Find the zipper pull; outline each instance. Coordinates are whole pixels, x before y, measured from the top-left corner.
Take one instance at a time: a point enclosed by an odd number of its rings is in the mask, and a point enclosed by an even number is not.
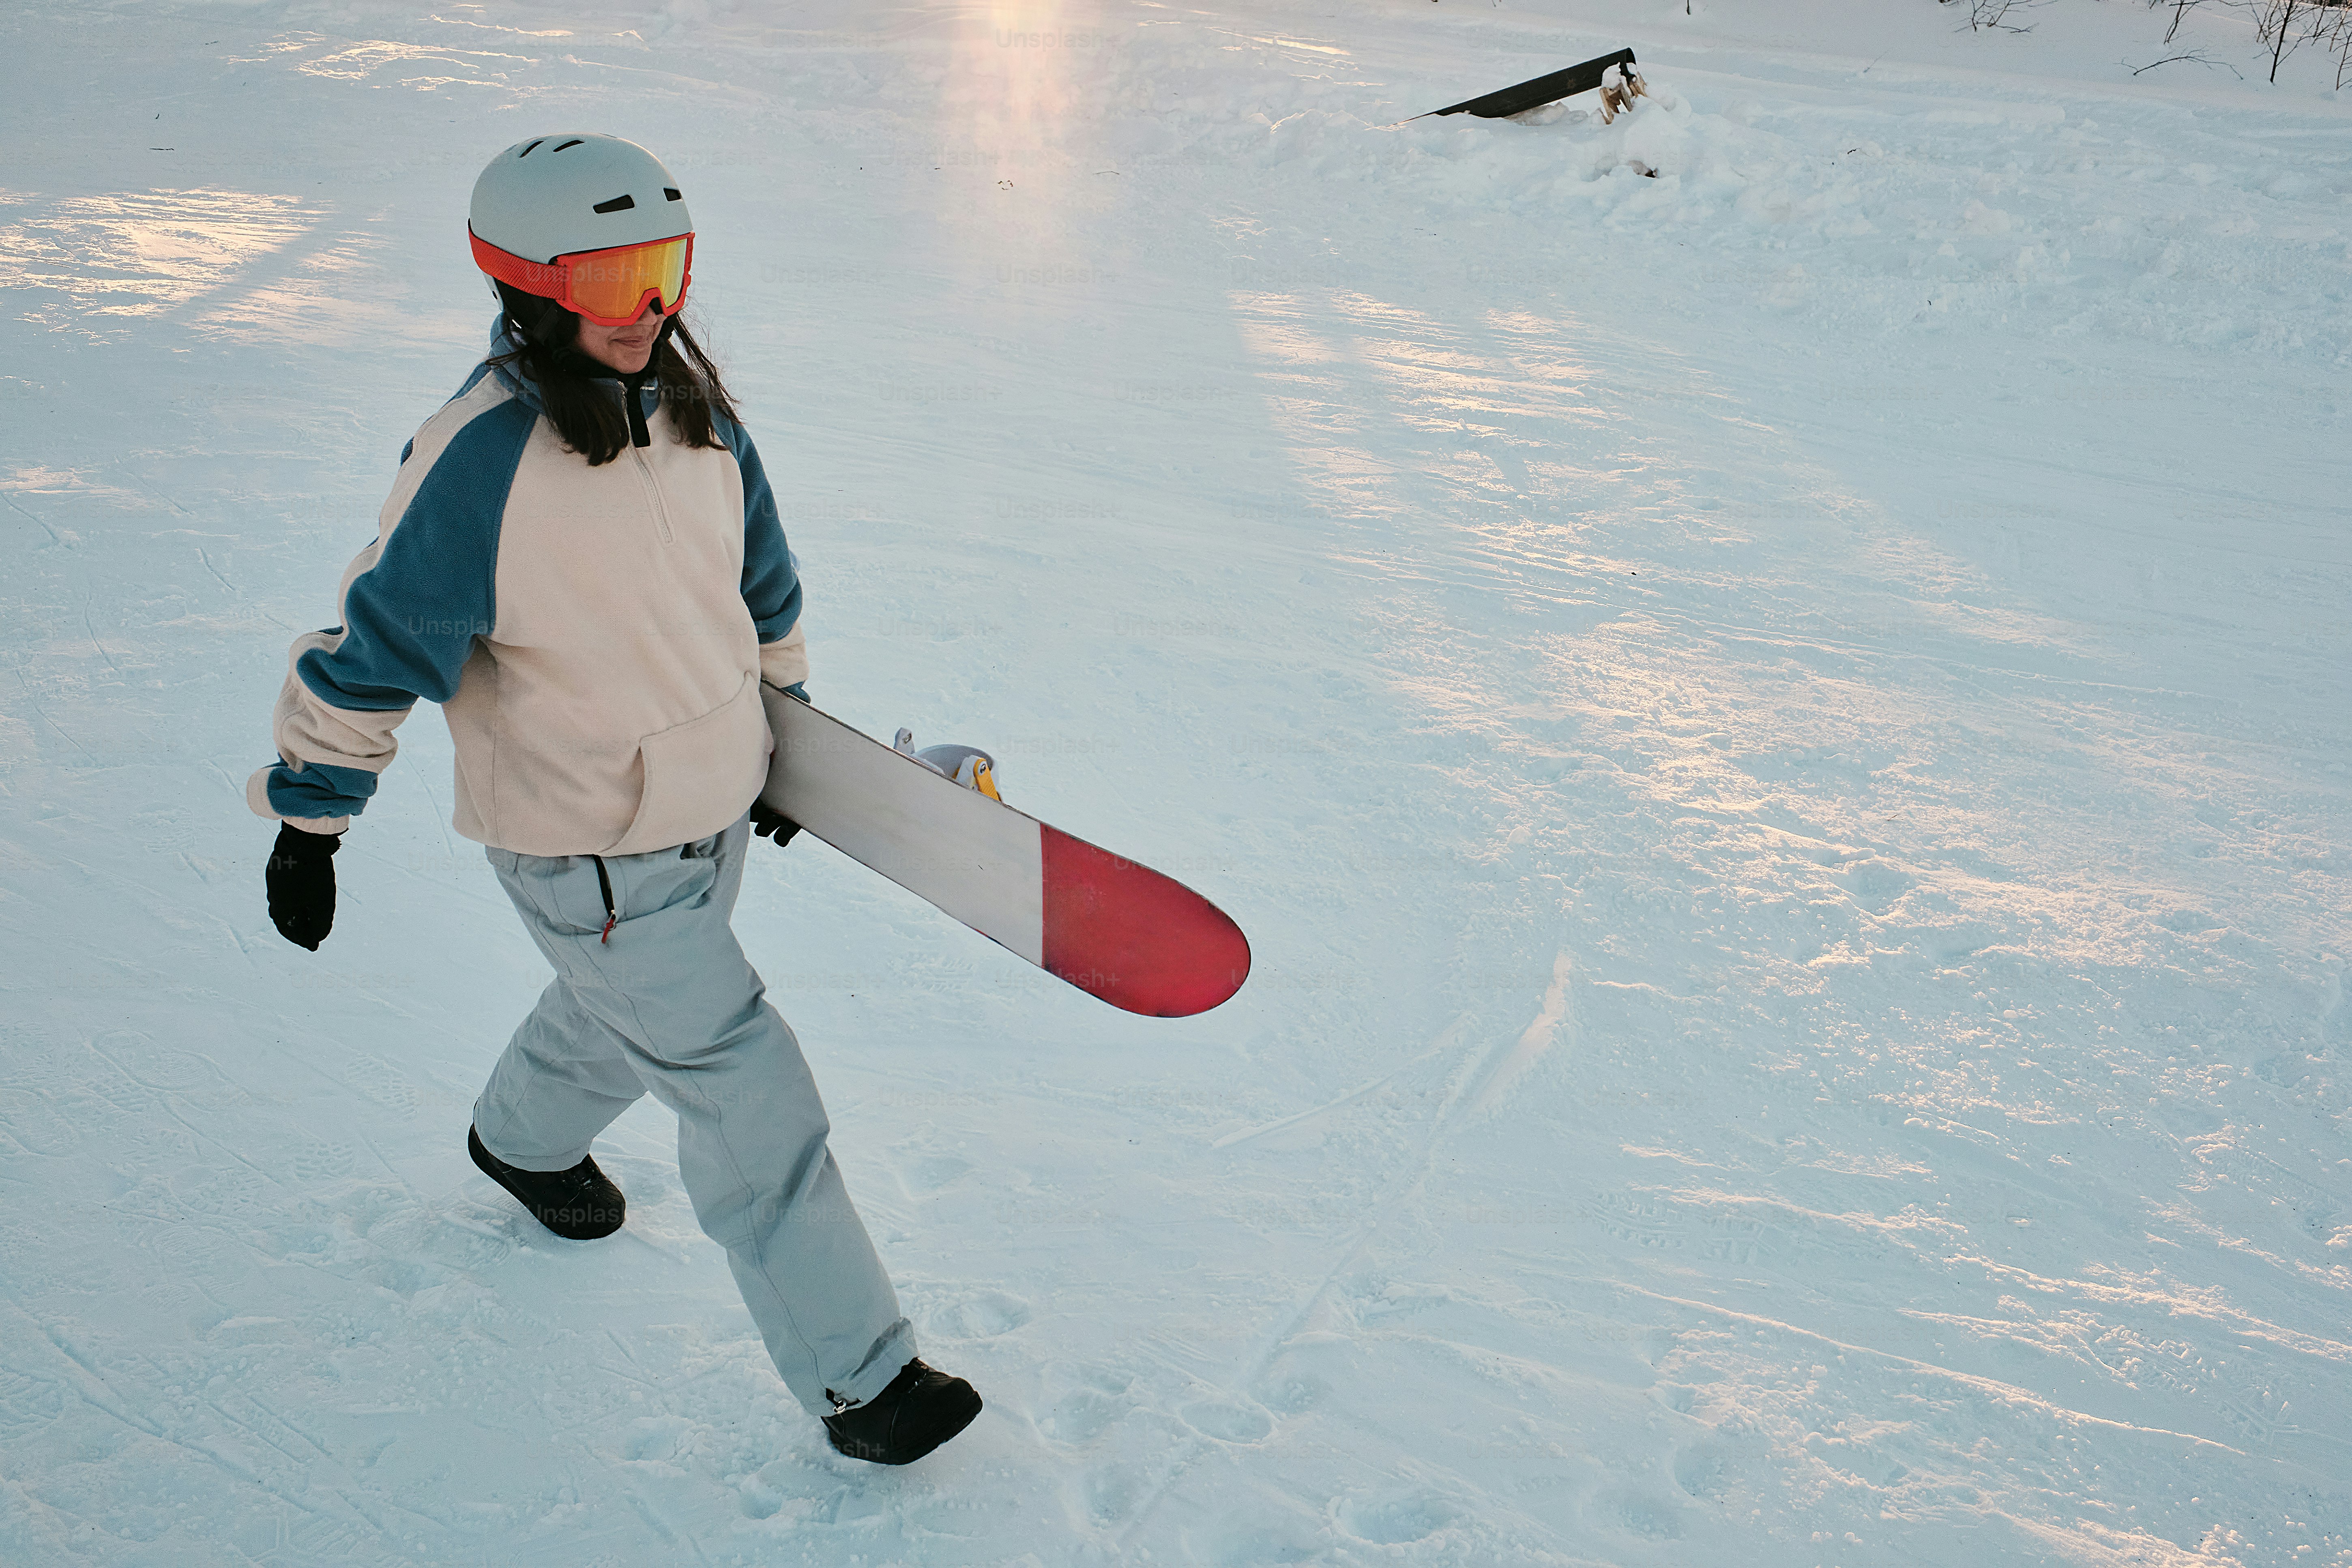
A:
[[[607,919],[604,926],[599,945],[608,945],[611,934],[617,921],[617,912],[606,868],[601,857],[591,855],[596,868],[602,899],[607,912]]]

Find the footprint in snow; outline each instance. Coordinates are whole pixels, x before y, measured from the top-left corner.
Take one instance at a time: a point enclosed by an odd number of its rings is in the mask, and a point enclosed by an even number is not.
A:
[[[1916,879],[1895,864],[1881,859],[1869,859],[1853,865],[1834,879],[1841,881],[1856,905],[1873,914],[1882,914],[1907,892]]]
[[[1122,1417],[1130,1407],[1128,1402],[1091,1388],[1079,1388],[1059,1398],[1040,1424],[1042,1432],[1054,1441],[1076,1446],[1089,1443]]]
[[[948,1340],[969,1341],[992,1339],[1018,1329],[1031,1321],[1032,1310],[1024,1300],[999,1292],[985,1292],[933,1310],[927,1325],[932,1333]]]
[[[248,1098],[236,1089],[215,1060],[194,1052],[173,1047],[158,1047],[150,1036],[135,1031],[107,1031],[91,1040],[89,1048],[140,1088],[158,1093],[181,1094],[211,1091],[232,1102],[245,1102]]]
[[[1408,1491],[1349,1495],[1334,1500],[1331,1516],[1341,1530],[1356,1539],[1376,1545],[1402,1545],[1426,1539],[1451,1525],[1464,1514],[1459,1505],[1444,1496],[1428,1489],[1414,1489]]]
[[[688,1444],[693,1425],[681,1416],[666,1415],[641,1417],[630,1422],[622,1436],[621,1457],[630,1462],[673,1461]]]
[[[418,1097],[406,1078],[398,1068],[376,1057],[362,1057],[352,1061],[342,1069],[342,1079],[364,1099],[404,1116],[413,1116],[418,1108]]]
[[[62,1113],[42,1091],[19,1089],[0,1104],[0,1132],[29,1155],[61,1156],[75,1152],[87,1137],[87,1129]],[[0,1043],[0,1059],[25,1060],[27,1057],[9,1057],[5,1041]]]
[[[1728,1484],[1730,1458],[1728,1450],[1718,1442],[1706,1441],[1685,1447],[1675,1454],[1672,1467],[1673,1478],[1685,1493],[1695,1499],[1703,1500],[1714,1497],[1723,1491]]]
[[[302,1183],[311,1184],[349,1173],[352,1162],[352,1152],[349,1146],[304,1134],[295,1144],[289,1163],[293,1175]]]
[[[322,1260],[332,1257],[337,1249],[337,1239],[333,1232],[324,1226],[304,1218],[273,1227],[268,1234],[266,1250],[268,1256],[283,1259],[304,1261]]]
[[[1095,1523],[1105,1526],[1115,1524],[1130,1516],[1144,1492],[1141,1478],[1131,1468],[1122,1465],[1115,1465],[1089,1473],[1083,1481],[1087,1511]]]
[[[1272,1433],[1274,1423],[1267,1412],[1256,1406],[1222,1399],[1206,1399],[1183,1406],[1180,1413],[1185,1423],[1204,1436],[1219,1441],[1240,1444],[1254,1444],[1264,1440]]]
[[[1310,1375],[1289,1375],[1262,1385],[1257,1392],[1261,1402],[1268,1410],[1284,1415],[1295,1415],[1303,1413],[1323,1400],[1329,1394],[1329,1385],[1319,1378]]]
[[[741,1481],[739,1506],[744,1517],[756,1521],[771,1519],[802,1490],[803,1477],[799,1468],[785,1459],[772,1460]]]
[[[169,1193],[190,1213],[246,1222],[256,1221],[278,1207],[260,1178],[245,1170],[197,1164],[184,1167],[168,1179]]]
[[[954,1155],[932,1154],[910,1161],[905,1169],[903,1178],[910,1194],[928,1194],[939,1191],[960,1176],[974,1168],[971,1162]]]
[[[1665,1499],[1641,1492],[1624,1492],[1608,1500],[1603,1505],[1603,1518],[1613,1515],[1616,1522],[1629,1533],[1659,1540],[1676,1539],[1683,1533],[1679,1507]]]

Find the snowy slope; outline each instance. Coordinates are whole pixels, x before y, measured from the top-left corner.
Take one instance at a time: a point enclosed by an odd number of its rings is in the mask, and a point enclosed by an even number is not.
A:
[[[2266,87],[2227,17],[2191,19],[2217,68],[2161,67],[2163,18],[2125,0],[2053,0],[2028,36],[1968,34],[1929,0],[1475,5],[998,0],[993,5],[31,4],[2,16],[0,537],[0,1562],[15,1564],[1273,1563],[2352,1563],[2352,1032],[2344,374],[2352,353],[2352,110],[2307,58]],[[1258,969],[1235,1002],[1191,1021],[1132,1019],[1045,979],[815,844],[756,860],[738,923],[826,1086],[838,1153],[933,1359],[977,1381],[991,1407],[967,1436],[906,1473],[840,1461],[782,1393],[677,1182],[664,1112],[633,1110],[599,1151],[633,1204],[619,1239],[556,1243],[462,1160],[469,1101],[544,971],[449,809],[447,740],[428,712],[342,856],[340,925],[315,956],[269,930],[258,886],[269,831],[241,805],[292,631],[323,624],[408,436],[477,355],[488,302],[457,237],[472,175],[499,146],[562,126],[645,140],[691,184],[701,312],[743,394],[806,569],[818,698],[864,729],[990,745],[1015,804],[1194,882],[1251,931]],[[1659,92],[1631,120],[1392,121],[1630,42]]]

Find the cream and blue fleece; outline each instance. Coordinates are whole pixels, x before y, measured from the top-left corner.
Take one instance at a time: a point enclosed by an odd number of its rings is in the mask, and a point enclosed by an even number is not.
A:
[[[410,441],[374,539],[343,574],[340,625],[297,638],[273,721],[278,761],[255,773],[247,793],[255,812],[316,832],[341,832],[363,808],[397,750],[394,732],[420,698],[441,705],[456,745],[456,828],[476,841],[526,855],[632,854],[707,837],[740,816],[763,784],[771,745],[758,685],[796,686],[807,676],[798,576],[760,458],[740,426],[715,419],[725,450],[681,446],[650,386],[642,393],[650,442],[596,468],[562,444],[528,380],[484,363]]]

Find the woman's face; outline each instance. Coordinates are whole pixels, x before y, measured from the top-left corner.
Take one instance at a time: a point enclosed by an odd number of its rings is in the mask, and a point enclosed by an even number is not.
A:
[[[605,326],[583,317],[579,319],[577,346],[585,355],[625,375],[646,369],[663,319],[652,302],[635,322],[620,327]]]

